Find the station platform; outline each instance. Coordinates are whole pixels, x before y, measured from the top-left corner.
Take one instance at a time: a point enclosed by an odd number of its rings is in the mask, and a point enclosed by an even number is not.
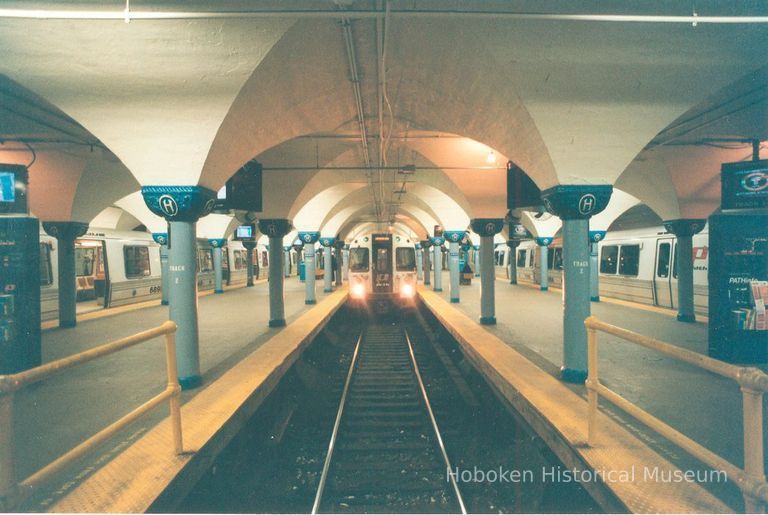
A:
[[[80,366],[17,393],[14,405],[14,442],[16,477],[26,477],[164,389],[166,381],[164,346],[161,338]],[[259,280],[253,287],[232,288],[221,294],[203,294],[199,298],[200,361],[203,387],[182,392],[182,403],[187,403],[230,369],[286,328],[269,328],[268,283]],[[53,361],[161,324],[168,319],[168,307],[157,303],[106,310],[83,316],[75,328],[43,330],[43,363]],[[34,501],[33,510],[44,510],[57,498],[139,438],[167,416],[167,408],[160,407],[124,431],[92,456],[61,477],[77,477]],[[285,278],[285,315],[289,327],[312,307],[305,305],[305,285],[295,277]],[[327,297],[320,282],[316,288],[318,303]]]
[[[742,400],[738,385],[734,382],[606,334],[600,333],[599,337],[600,379],[606,386],[739,467],[743,466],[742,419]],[[461,286],[460,303],[450,303],[449,276],[444,271],[443,292],[433,293],[430,287],[420,286],[421,290],[443,299],[446,306],[454,308],[471,319],[476,327],[493,335],[552,377],[558,378],[563,355],[562,294],[560,290],[543,291],[528,284],[510,285],[507,280],[496,279],[496,325],[479,325],[480,309],[480,281],[476,277],[469,286]],[[674,311],[653,309],[628,303],[604,301],[592,303],[592,313],[602,321],[706,355],[707,349],[707,326],[706,322],[682,323],[676,320]],[[668,459],[697,466],[691,458],[689,463],[680,451],[630,417],[601,403],[601,411],[606,409],[610,417]],[[559,382],[567,388],[586,400],[586,387]],[[731,503],[738,505],[740,496],[734,488],[721,494],[731,497]],[[763,411],[768,414],[768,398]]]

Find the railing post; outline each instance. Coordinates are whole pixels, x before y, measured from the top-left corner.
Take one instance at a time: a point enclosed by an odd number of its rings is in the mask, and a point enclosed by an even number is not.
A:
[[[15,486],[13,448],[13,413],[14,393],[10,393],[0,392],[0,511],[10,511],[10,499]]]
[[[747,475],[761,482],[765,482],[763,436],[763,393],[743,386],[741,388],[743,400],[743,425],[744,469]],[[765,513],[765,503],[745,493],[744,500],[746,513]]]
[[[172,389],[174,393],[169,400],[171,421],[175,451],[177,455],[183,453],[183,442],[181,421],[180,406],[181,387],[178,381],[177,364],[176,365],[175,323],[171,331],[165,334],[166,348],[166,354],[168,381],[168,389]]]
[[[598,396],[597,387],[599,383],[598,370],[597,337],[597,330],[590,325],[593,317],[589,316],[585,321],[587,329],[588,361],[588,375],[586,383],[588,399],[588,445],[593,447],[596,443],[597,431]]]

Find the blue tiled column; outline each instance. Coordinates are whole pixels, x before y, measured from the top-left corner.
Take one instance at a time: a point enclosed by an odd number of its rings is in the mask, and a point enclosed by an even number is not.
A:
[[[495,310],[495,278],[494,255],[494,245],[493,240],[495,235],[499,233],[503,228],[503,219],[474,219],[471,223],[472,230],[481,236],[479,249],[480,255],[479,261],[481,287],[481,310],[480,323],[484,325],[492,325],[496,323]]]
[[[77,291],[75,261],[75,240],[87,232],[88,224],[78,222],[67,221],[63,222],[43,222],[43,227],[46,232],[57,239],[58,249],[58,290],[59,312],[59,328],[76,327],[76,297]]]
[[[564,361],[561,370],[561,377],[565,382],[584,383],[587,373],[587,335],[584,321],[590,314],[590,267],[589,244],[589,218],[605,209],[612,192],[612,187],[607,185],[561,185],[543,191],[541,195],[546,209],[563,220],[563,257],[564,321]]]
[[[459,262],[460,244],[464,237],[466,231],[461,231],[451,230],[444,233],[446,240],[449,244],[449,255],[448,257],[450,285],[450,303],[460,303],[460,277]]]
[[[291,230],[291,222],[286,219],[260,219],[258,223],[260,232],[268,236],[269,240],[269,298],[270,312],[269,327],[280,327],[286,325],[284,305],[284,288],[283,255],[287,253],[282,244],[284,236]]]
[[[315,231],[307,232],[303,231],[299,233],[299,238],[302,242],[304,246],[305,280],[305,289],[306,293],[305,304],[309,305],[316,304],[316,299],[315,284],[316,280],[315,263],[315,244],[320,237],[320,233]]]
[[[222,264],[223,254],[223,248],[226,244],[226,239],[208,239],[209,243],[213,249],[213,262],[215,278],[214,291],[215,294],[220,294],[224,292],[223,287],[223,268]]]
[[[198,186],[143,186],[142,193],[147,207],[154,213],[165,218],[169,223],[169,289],[168,293],[170,319],[177,324],[176,345],[179,381],[183,389],[194,388],[202,383],[199,361],[199,340],[197,298],[197,273],[196,222],[201,217],[210,213],[214,205],[216,196],[215,192]]]
[[[693,272],[693,254],[692,237],[704,228],[706,220],[700,219],[677,219],[663,222],[665,228],[677,237],[676,253],[678,276],[678,311],[677,320],[684,322],[695,322]]]

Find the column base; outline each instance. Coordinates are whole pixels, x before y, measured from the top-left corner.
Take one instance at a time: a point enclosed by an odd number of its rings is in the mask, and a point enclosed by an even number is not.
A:
[[[202,385],[202,377],[199,375],[190,376],[178,378],[178,380],[182,390],[188,390],[196,388]]]
[[[436,292],[441,292],[444,290],[441,288],[434,288],[433,291]]]
[[[162,300],[161,303],[161,305],[165,305],[165,306],[169,305],[169,301],[165,300]]]
[[[540,286],[540,291],[548,291],[548,287],[544,286],[542,286],[541,288]]]
[[[592,296],[591,299],[592,302],[600,302],[600,297],[598,296]]]
[[[313,305],[317,303],[317,301],[315,300],[305,300],[305,305]]]
[[[247,284],[246,287],[254,287],[254,284]]]
[[[270,320],[268,324],[269,327],[282,327],[286,326],[286,322],[285,319],[273,319],[275,320]]]
[[[59,328],[71,328],[76,327],[77,323],[76,321],[60,321],[59,324]]]
[[[214,290],[214,293],[217,294],[223,294],[224,292],[224,290],[222,289],[221,289]]]
[[[496,323],[496,318],[494,317],[480,317],[479,321],[481,325],[495,325]]]
[[[481,274],[477,273],[473,276],[476,277],[480,277],[480,275]]]
[[[429,282],[425,282],[427,281],[423,282],[424,286],[431,286],[431,283]]]
[[[582,370],[573,369],[567,368],[563,366],[560,371],[560,377],[562,381],[569,383],[578,384],[582,384],[586,381],[587,377],[587,372]]]
[[[331,288],[324,288],[323,292],[325,293],[329,293],[333,292],[333,289]]]
[[[677,320],[681,322],[692,323],[696,322],[696,320],[695,315],[690,315],[679,313],[677,315]]]
[[[451,298],[450,301],[452,303],[460,303],[460,299],[458,298]]]

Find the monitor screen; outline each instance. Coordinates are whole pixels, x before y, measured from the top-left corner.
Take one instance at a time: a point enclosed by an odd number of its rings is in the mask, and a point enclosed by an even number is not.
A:
[[[235,239],[241,240],[246,239],[253,239],[254,235],[254,230],[255,228],[253,224],[249,224],[245,225],[241,225],[236,228],[235,235]]]
[[[16,199],[15,190],[16,186],[15,181],[15,173],[3,171],[0,174],[0,202],[14,203]]]
[[[751,209],[768,207],[768,159],[759,161],[754,161],[731,163],[723,163],[721,171],[722,201],[722,209]]]

